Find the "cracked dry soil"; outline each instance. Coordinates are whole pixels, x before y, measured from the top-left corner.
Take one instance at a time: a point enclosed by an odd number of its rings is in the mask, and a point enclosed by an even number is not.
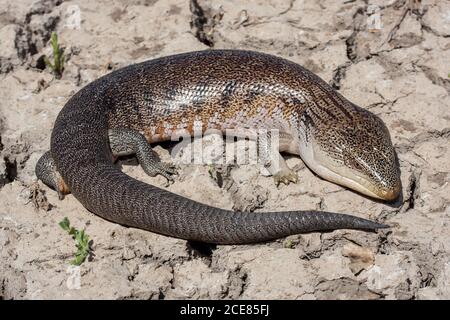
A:
[[[0,15],[0,191],[0,299],[85,298],[139,299],[214,298],[245,299],[450,299],[450,243],[449,212],[450,190],[450,100],[449,95],[450,1],[374,0],[365,1],[267,0],[233,1],[167,0],[62,1],[58,0],[2,0]],[[63,202],[47,187],[35,184],[34,167],[37,159],[48,149],[51,129],[59,110],[74,93],[91,81],[122,66],[160,56],[209,48],[237,48],[263,51],[287,58],[307,67],[327,81],[353,102],[379,115],[389,128],[397,151],[402,174],[403,196],[392,205],[374,201],[316,177],[294,156],[287,163],[298,172],[300,183],[276,188],[271,177],[262,176],[256,166],[246,165],[212,169],[201,165],[180,165],[180,174],[175,183],[166,187],[162,178],[148,178],[138,166],[123,165],[123,170],[132,176],[202,202],[224,208],[258,210],[318,209],[345,212],[385,222],[393,227],[377,234],[346,230],[298,235],[265,244],[237,246],[212,246],[184,241],[110,223],[88,212],[70,195]],[[78,228],[84,228],[93,241],[94,258],[80,267],[80,290],[68,286],[68,266],[75,249],[73,242],[57,224],[66,216]],[[42,56],[51,53],[48,41],[52,31],[57,31],[68,60],[62,79],[56,81],[45,67]],[[168,161],[169,149],[158,146],[155,150]]]

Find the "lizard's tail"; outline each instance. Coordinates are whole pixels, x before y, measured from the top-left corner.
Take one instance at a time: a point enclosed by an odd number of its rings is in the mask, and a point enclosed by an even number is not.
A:
[[[227,211],[202,204],[134,179],[123,173],[112,164],[108,141],[108,116],[111,103],[110,97],[104,88],[108,87],[114,97],[114,86],[97,80],[73,96],[60,113],[55,124],[51,141],[51,154],[61,175],[73,194],[87,209],[108,220],[118,223],[184,239],[223,244],[238,244],[265,241],[299,233],[349,228],[353,229],[374,230],[388,226],[353,216],[328,212],[306,211],[251,213]]]

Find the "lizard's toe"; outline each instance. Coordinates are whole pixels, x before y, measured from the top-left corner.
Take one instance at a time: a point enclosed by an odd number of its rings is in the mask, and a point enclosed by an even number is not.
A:
[[[160,175],[166,178],[169,183],[173,183],[174,181],[173,175],[177,175],[177,171],[175,166],[171,164],[162,162],[153,162],[150,167],[145,167],[143,166],[145,171],[149,176],[153,176]]]
[[[297,173],[290,169],[283,169],[276,173],[273,177],[276,185],[278,186],[282,183],[286,185],[287,185],[292,182],[293,183],[297,183],[298,181],[298,177]]]

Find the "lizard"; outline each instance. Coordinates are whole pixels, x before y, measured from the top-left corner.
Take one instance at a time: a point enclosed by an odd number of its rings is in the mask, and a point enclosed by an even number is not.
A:
[[[228,130],[251,129],[276,129],[280,134],[279,151],[274,153],[267,152],[271,146],[269,135],[262,134],[257,147],[275,181],[286,183],[297,181],[296,173],[288,167],[279,152],[288,152],[300,156],[307,166],[320,177],[356,191],[369,197],[389,201],[396,199],[401,191],[400,170],[388,128],[379,117],[349,101],[318,76],[298,64],[283,58],[261,52],[229,49],[196,51],[167,56],[130,65],[114,71],[88,84],[69,99],[58,115],[51,135],[50,150],[38,160],[35,171],[38,178],[57,191],[60,197],[69,192],[88,210],[109,221],[169,236],[195,241],[220,244],[242,244],[268,241],[294,234],[342,229],[358,229],[373,232],[388,225],[347,214],[312,210],[269,212],[236,212],[207,205],[132,178],[112,164],[117,156],[134,153],[146,173],[152,176],[159,174],[171,179],[175,171],[171,165],[161,162],[150,144],[168,140],[179,131],[192,135],[196,129],[205,132],[211,128],[224,133]]]

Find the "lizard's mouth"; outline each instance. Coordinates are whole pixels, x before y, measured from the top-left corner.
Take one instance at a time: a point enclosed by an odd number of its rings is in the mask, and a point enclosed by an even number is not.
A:
[[[364,177],[358,173],[351,172],[350,173],[351,169],[347,170],[347,174],[342,174],[342,171],[338,173],[331,169],[326,167],[320,166],[321,167],[315,170],[319,175],[328,180],[349,188],[367,196],[378,199],[386,201],[392,201],[396,199],[399,195],[401,191],[401,186],[400,182],[396,183],[393,187],[385,187],[378,184],[374,183],[369,179]]]
[[[386,201],[393,201],[398,197],[401,191],[401,183],[399,177],[394,177],[395,183],[391,184],[387,184],[381,177],[375,180],[363,172],[344,165],[340,162],[336,161],[327,154],[319,149],[318,151],[310,147],[302,154],[302,158],[311,170],[313,171],[321,177],[327,180],[351,189],[370,197]],[[380,174],[375,171],[374,176],[380,176]]]

